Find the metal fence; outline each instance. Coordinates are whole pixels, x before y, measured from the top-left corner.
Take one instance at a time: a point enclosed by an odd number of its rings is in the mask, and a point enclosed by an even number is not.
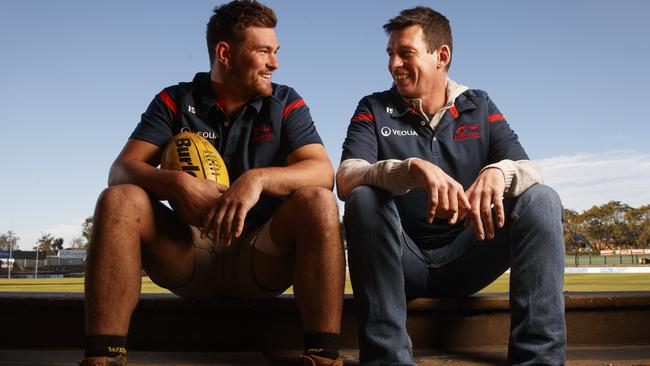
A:
[[[650,255],[612,255],[608,256],[577,254],[569,254],[565,256],[565,266],[569,267],[592,266],[602,266],[600,267],[609,266],[632,265],[643,265],[650,262]]]

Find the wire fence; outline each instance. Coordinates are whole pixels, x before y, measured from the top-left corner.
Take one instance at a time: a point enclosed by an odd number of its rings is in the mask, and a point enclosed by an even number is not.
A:
[[[577,254],[569,254],[565,256],[565,266],[568,267],[595,266],[603,267],[612,266],[645,265],[650,265],[650,255],[612,255],[608,256]]]

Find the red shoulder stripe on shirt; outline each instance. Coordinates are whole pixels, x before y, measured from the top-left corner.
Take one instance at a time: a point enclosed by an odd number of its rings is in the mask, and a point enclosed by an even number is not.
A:
[[[371,114],[355,114],[352,118],[351,120],[364,121],[374,122],[374,116]]]
[[[493,123],[501,120],[505,120],[505,118],[503,114],[492,114],[494,115],[489,115],[487,119],[488,123]]]
[[[454,104],[449,110],[454,119],[457,119],[459,117],[459,113],[456,108]]]
[[[283,118],[286,118],[291,111],[295,109],[305,105],[305,103],[303,99],[298,99],[286,107],[285,108],[283,112]]]
[[[175,116],[177,113],[177,109],[176,104],[172,98],[169,95],[166,90],[162,90],[159,94],[162,100],[172,112]]]

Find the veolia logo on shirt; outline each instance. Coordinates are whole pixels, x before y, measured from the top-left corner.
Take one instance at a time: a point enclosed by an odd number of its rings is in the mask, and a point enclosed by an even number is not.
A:
[[[214,131],[195,131],[188,127],[184,127],[182,128],[181,128],[180,132],[189,132],[194,133],[204,138],[214,140],[219,138],[218,132]]]
[[[402,130],[392,129],[388,127],[382,127],[380,131],[383,136],[387,137],[391,135],[402,136],[418,136],[417,132],[413,130]]]

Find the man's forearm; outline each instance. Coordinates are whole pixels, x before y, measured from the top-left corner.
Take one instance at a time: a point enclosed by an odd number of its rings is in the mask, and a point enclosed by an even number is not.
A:
[[[496,168],[501,170],[504,176],[505,182],[505,191],[504,193],[506,197],[517,197],[535,183],[543,183],[543,176],[541,171],[531,160],[520,160],[514,161],[505,159],[496,163],[488,165],[482,169],[482,171],[489,168]]]
[[[329,161],[323,161],[315,159],[306,159],[292,164],[285,167],[269,167],[252,169],[243,174],[241,178],[248,179],[255,179],[260,181],[262,185],[262,193],[273,196],[287,196],[300,188],[308,186],[313,186],[322,187],[331,190],[333,189],[333,169]]]
[[[109,175],[108,185],[111,186],[122,184],[133,184],[142,188],[159,199],[164,200],[173,198],[176,187],[177,174],[184,174],[184,173],[172,170],[164,170],[156,168],[145,162],[133,160],[118,160],[112,164]]]
[[[409,166],[411,159],[401,160],[392,159],[379,161],[373,164],[361,159],[346,159],[341,164],[338,169],[336,178],[338,195],[340,199],[344,200],[348,193],[360,185],[369,185],[378,187],[389,191],[395,194],[403,194],[416,186],[410,173]]]

